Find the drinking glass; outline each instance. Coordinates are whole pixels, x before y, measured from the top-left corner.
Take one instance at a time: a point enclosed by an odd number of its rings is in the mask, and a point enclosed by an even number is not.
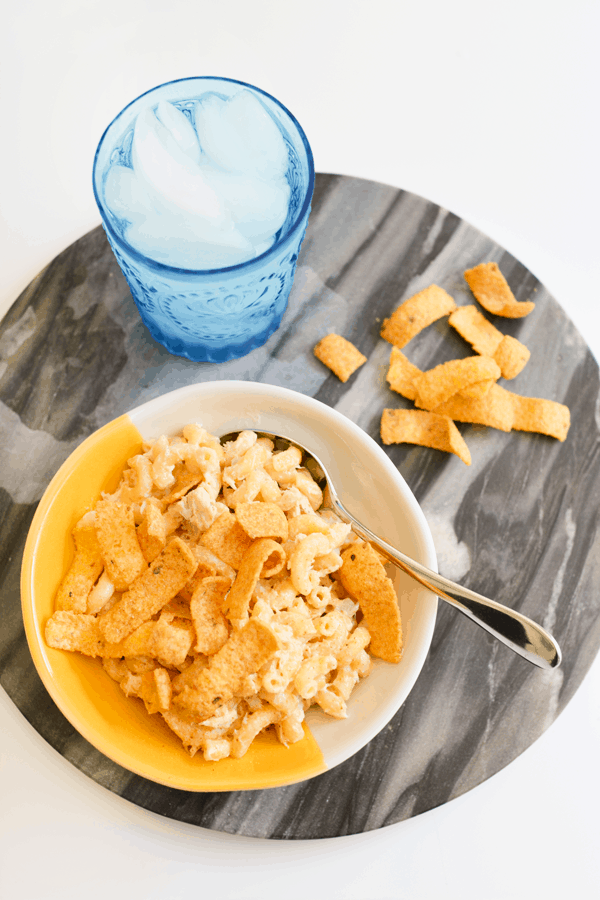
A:
[[[256,87],[233,79],[199,76],[169,82],[148,91],[129,104],[106,129],[96,151],[93,172],[94,193],[110,245],[127,281],[143,322],[153,337],[172,353],[196,361],[221,362],[243,356],[264,343],[280,324],[292,285],[297,259],[307,224],[314,185],[314,163],[309,143],[298,121],[278,100]],[[110,211],[104,200],[104,186],[109,169],[114,164],[131,166],[131,148],[135,121],[140,111],[156,107],[160,100],[170,101],[189,114],[197,100],[206,92],[215,92],[225,99],[242,89],[249,90],[261,101],[282,132],[288,151],[287,179],[290,189],[288,214],[271,247],[253,259],[226,268],[190,269],[170,266],[138,251],[125,240],[123,223]]]

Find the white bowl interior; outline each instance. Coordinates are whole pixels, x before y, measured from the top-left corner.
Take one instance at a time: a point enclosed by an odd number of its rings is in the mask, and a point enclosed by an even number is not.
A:
[[[418,561],[433,569],[437,567],[434,545],[425,517],[403,478],[380,447],[363,431],[346,417],[320,402],[285,388],[247,382],[214,381],[182,388],[144,404],[131,412],[130,418],[145,439],[153,439],[164,433],[175,434],[188,422],[197,422],[218,436],[244,428],[269,431],[295,439],[316,453],[328,469],[340,497],[354,515],[374,532]],[[392,571],[398,593],[405,636],[405,647],[401,663],[394,665],[376,660],[371,675],[357,686],[348,703],[348,719],[334,720],[317,710],[309,710],[307,722],[322,751],[328,768],[337,765],[359,750],[385,726],[406,699],[422,668],[431,643],[437,608],[437,598],[399,570]]]

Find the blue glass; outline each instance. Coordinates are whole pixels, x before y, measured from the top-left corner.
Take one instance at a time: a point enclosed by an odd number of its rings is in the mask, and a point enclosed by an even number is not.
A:
[[[94,161],[93,180],[94,192],[108,240],[126,279],[143,321],[153,337],[172,353],[196,361],[221,362],[243,356],[263,344],[279,326],[286,307],[293,280],[298,255],[307,224],[314,185],[314,164],[311,150],[303,130],[292,114],[273,97],[257,88],[235,80],[211,77],[194,77],[170,82],[148,91],[129,104],[110,124],[101,138]],[[126,241],[122,223],[104,203],[104,186],[111,164],[131,165],[130,155],[134,124],[139,113],[163,100],[173,102],[184,112],[207,91],[214,91],[223,97],[229,97],[243,88],[252,91],[260,100],[282,131],[288,150],[288,169],[286,175],[291,190],[287,218],[270,248],[255,258],[227,268],[198,270],[173,267],[144,255]]]

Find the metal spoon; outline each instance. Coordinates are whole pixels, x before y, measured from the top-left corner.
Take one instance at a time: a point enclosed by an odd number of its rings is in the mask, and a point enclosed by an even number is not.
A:
[[[293,446],[303,454],[302,463],[322,487],[325,482],[329,490],[329,505],[341,520],[351,525],[357,535],[373,544],[383,556],[417,581],[459,610],[526,660],[541,668],[551,669],[559,666],[562,658],[560,647],[554,638],[538,624],[522,614],[451,581],[412,559],[389,544],[366,527],[349,512],[339,498],[327,470],[317,455],[293,439],[260,430],[257,435],[273,440],[277,450]],[[240,432],[233,432],[221,437],[221,443],[235,439]]]

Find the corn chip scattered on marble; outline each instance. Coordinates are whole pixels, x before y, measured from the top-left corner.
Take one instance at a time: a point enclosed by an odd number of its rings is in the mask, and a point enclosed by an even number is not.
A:
[[[492,314],[509,318],[521,318],[533,311],[535,304],[530,301],[517,302],[504,276],[500,270],[496,262],[488,262],[476,266],[464,272],[464,276],[472,292],[482,307]]]
[[[510,380],[517,376],[522,370],[530,358],[530,352],[526,346],[516,339],[509,335],[504,335],[495,352],[493,357],[500,367],[503,379]]]
[[[541,433],[555,438],[562,442],[566,439],[570,425],[570,411],[565,405],[546,399],[520,396],[512,393],[511,398],[514,412],[513,429],[523,431]]]
[[[471,457],[470,452],[462,436],[449,416],[425,410],[399,409],[384,409],[382,414],[380,430],[382,442],[387,445],[401,443],[410,443],[456,454],[466,465],[471,465]]]
[[[458,395],[470,399],[481,399],[487,395],[495,381],[492,377],[469,385],[465,387],[458,392]]]
[[[424,374],[419,368],[409,361],[399,348],[393,347],[391,353],[389,366],[386,378],[392,390],[413,401],[417,401],[417,388],[415,379]],[[465,385],[460,391],[458,395],[467,398],[479,399],[485,396],[495,382],[492,377],[478,382],[467,385],[465,379]]]
[[[496,381],[500,376],[500,368],[490,357],[473,356],[462,359],[451,360],[414,376],[413,383],[416,390],[415,404],[419,407],[429,410],[433,410],[454,395],[473,385],[491,380]]]
[[[415,377],[422,374],[421,370],[409,361],[405,355],[398,348],[394,346],[391,351],[390,362],[387,374],[387,380],[392,390],[411,400],[415,400],[417,393],[414,381]]]
[[[437,414],[449,416],[453,420],[465,423],[484,425],[508,432],[512,431],[514,420],[514,410],[511,393],[498,384],[494,384],[483,399],[471,399],[458,395],[453,396],[436,408]]]
[[[449,324],[472,346],[476,353],[493,358],[499,366],[503,378],[512,379],[521,372],[530,357],[530,352],[526,346],[512,336],[503,334],[473,305],[458,307],[449,317]]]
[[[384,320],[381,331],[381,336],[400,349],[404,347],[421,331],[436,321],[452,312],[456,306],[454,299],[443,289],[434,284],[407,299],[395,310],[390,318]]]
[[[314,348],[314,355],[336,375],[342,382],[346,382],[355,371],[368,360],[351,342],[339,335],[332,333],[321,339]]]
[[[494,385],[487,396],[479,401],[468,401],[460,397],[453,397],[437,408],[436,412],[446,415],[461,422],[485,425],[505,431],[514,430],[541,433],[564,442],[570,426],[570,413],[568,407],[555,401],[518,395],[503,388],[499,385]]]

